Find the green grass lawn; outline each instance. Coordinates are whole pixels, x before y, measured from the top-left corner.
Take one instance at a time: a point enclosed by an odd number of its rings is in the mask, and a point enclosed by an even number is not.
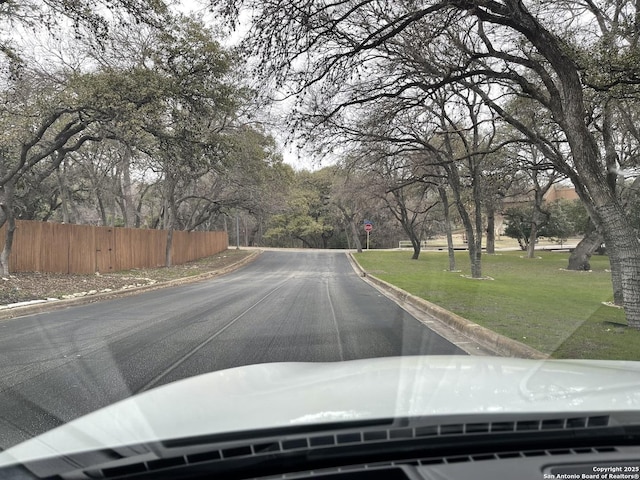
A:
[[[456,273],[448,272],[448,259],[445,252],[423,252],[417,261],[410,259],[412,253],[393,251],[370,251],[355,255],[358,261],[366,271],[411,293],[443,307],[483,326],[524,343],[556,358],[586,358],[640,360],[640,331],[627,328],[623,310],[601,304],[613,298],[607,257],[593,256],[591,262],[593,272],[566,272],[568,253],[537,252],[537,259],[522,258],[523,252],[505,252],[494,255],[483,255],[483,274],[494,280],[472,280],[462,276],[470,274],[467,252],[457,252],[456,259],[461,272]]]

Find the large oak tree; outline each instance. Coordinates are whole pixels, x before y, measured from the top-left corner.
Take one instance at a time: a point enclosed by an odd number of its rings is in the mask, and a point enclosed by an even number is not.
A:
[[[553,146],[519,118],[519,112],[505,108],[511,98],[523,96],[535,101],[559,127],[569,147],[570,156],[547,156],[557,161],[556,168],[570,178],[580,193],[594,222],[601,226],[614,270],[619,274],[625,311],[629,325],[640,329],[640,244],[623,207],[608,181],[606,147],[595,132],[590,113],[595,111],[589,91],[597,91],[609,96],[634,96],[639,82],[638,45],[640,16],[635,1],[606,1],[524,2],[517,0],[490,0],[394,1],[376,0],[328,2],[321,1],[265,0],[250,3],[254,22],[245,45],[262,60],[260,72],[299,97],[298,126],[325,119],[356,105],[417,90],[428,96],[447,85],[458,84],[475,91],[501,118],[514,126],[543,152],[553,150]],[[219,0],[233,16],[246,5],[240,0]],[[412,53],[412,60],[403,63],[389,62],[397,51]]]

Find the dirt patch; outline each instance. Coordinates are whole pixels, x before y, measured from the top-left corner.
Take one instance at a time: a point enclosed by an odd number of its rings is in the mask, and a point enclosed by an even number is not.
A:
[[[23,301],[70,298],[125,289],[189,277],[222,269],[239,261],[252,253],[251,251],[230,249],[222,253],[183,265],[150,269],[141,269],[98,275],[79,275],[44,273],[16,273],[7,278],[0,279],[0,305],[5,305]]]

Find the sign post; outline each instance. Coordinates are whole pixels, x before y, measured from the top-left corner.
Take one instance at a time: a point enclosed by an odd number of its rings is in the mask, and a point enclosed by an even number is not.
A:
[[[370,233],[372,230],[372,224],[369,220],[365,220],[364,223],[364,228],[366,232],[367,236],[367,244],[366,249],[369,250],[369,243],[370,245],[369,239]]]

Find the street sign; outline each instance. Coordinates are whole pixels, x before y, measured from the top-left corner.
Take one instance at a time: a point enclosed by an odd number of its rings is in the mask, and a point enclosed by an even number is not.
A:
[[[369,250],[369,237],[373,227],[372,222],[368,220],[364,220],[364,228],[366,232],[367,242],[367,250]]]

